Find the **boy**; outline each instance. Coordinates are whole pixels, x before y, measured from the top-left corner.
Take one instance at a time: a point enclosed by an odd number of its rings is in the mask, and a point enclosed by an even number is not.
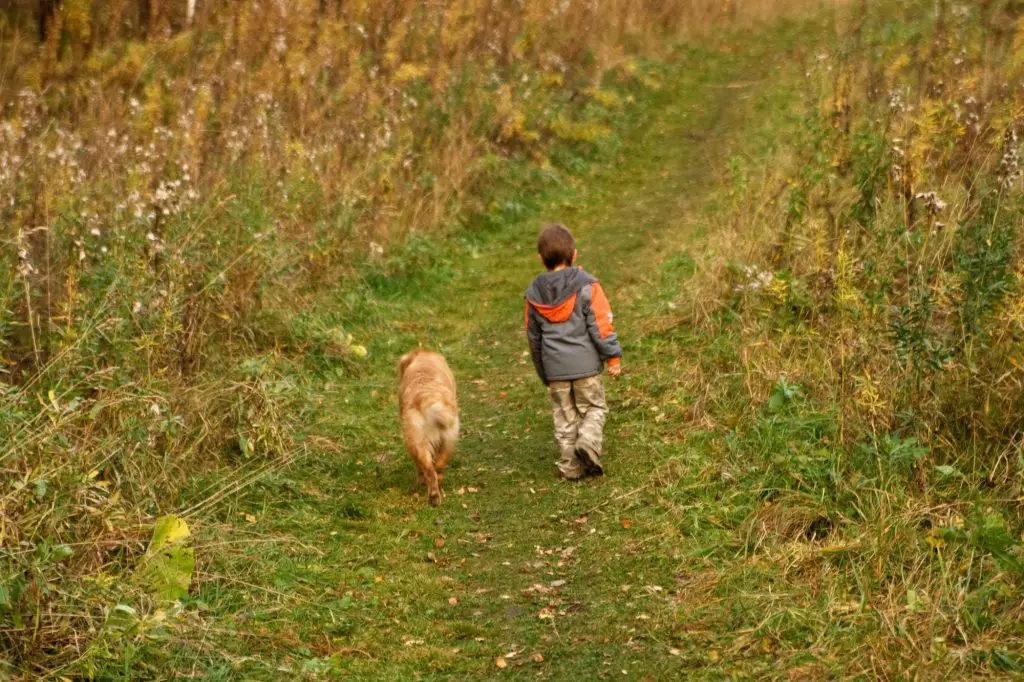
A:
[[[555,439],[561,453],[561,459],[557,464],[562,476],[573,481],[589,474],[600,475],[604,473],[601,457],[603,429],[608,411],[600,374],[606,362],[610,376],[619,376],[622,351],[612,324],[612,314],[607,300],[598,281],[575,265],[577,253],[573,236],[563,224],[552,224],[544,227],[537,240],[538,254],[547,271],[537,276],[526,292],[526,327],[533,363],[540,378],[549,389],[553,405]]]

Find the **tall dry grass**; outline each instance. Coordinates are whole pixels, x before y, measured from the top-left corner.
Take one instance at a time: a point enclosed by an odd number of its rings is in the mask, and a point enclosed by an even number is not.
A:
[[[1021,156],[1024,129],[1024,7],[1015,2],[996,2],[977,7],[943,1],[905,3],[900,24],[885,25],[889,10],[862,5],[835,52],[819,54],[806,71],[807,88],[793,104],[800,117],[779,128],[768,165],[749,164],[741,157],[734,158],[727,179],[732,204],[712,236],[713,266],[702,276],[693,299],[735,305],[746,315],[755,336],[790,332],[815,336],[814,344],[761,353],[765,375],[806,374],[819,393],[838,404],[850,438],[908,428],[937,449],[957,453],[966,446],[1000,460],[999,452],[1015,447],[1022,431],[1020,354],[1022,337],[1021,241],[1024,237]],[[702,303],[693,319],[706,320],[713,307]]]
[[[958,3],[941,1],[861,4],[833,47],[800,64],[806,86],[776,94],[761,137],[751,137],[723,175],[724,208],[713,223],[697,275],[680,293],[678,307],[698,331],[732,336],[738,349],[729,366],[745,380],[734,416],[736,489],[761,492],[751,519],[752,551],[777,564],[799,566],[829,598],[828,624],[849,605],[844,586],[871,612],[857,625],[865,643],[849,656],[849,670],[872,677],[945,676],[1020,673],[1024,524],[1024,183],[1024,6],[1019,2]],[[729,384],[708,378],[713,394],[726,402]],[[805,535],[793,542],[792,527]]]

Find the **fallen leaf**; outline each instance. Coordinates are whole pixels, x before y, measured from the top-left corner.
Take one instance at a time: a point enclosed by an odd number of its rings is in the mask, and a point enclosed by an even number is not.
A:
[[[255,523],[257,519],[254,515],[249,514],[245,514],[245,520],[250,523]]]
[[[621,523],[622,528],[627,529],[631,528],[632,524],[631,520],[627,519],[623,519],[622,518]]]
[[[500,669],[504,669],[507,667],[507,663],[504,657],[498,656],[495,661],[495,665]]]
[[[432,562],[436,562],[436,557],[433,552],[428,552],[426,556],[429,561]]]
[[[563,586],[567,584],[567,581],[560,579],[559,580],[555,580],[550,583],[551,588],[558,588]]]
[[[540,663],[544,661],[544,659],[543,655],[538,653],[533,657],[533,661],[537,663]]]
[[[445,545],[445,539],[442,537],[437,537],[434,543],[436,548],[443,548]]]
[[[710,650],[708,653],[708,657],[709,661],[713,662],[717,662],[721,660],[721,656],[717,650]]]
[[[681,656],[681,650],[677,648],[670,648],[669,650],[669,654],[673,656]]]
[[[450,605],[454,606],[458,604],[458,599],[455,597],[450,597],[448,600],[449,605]]]

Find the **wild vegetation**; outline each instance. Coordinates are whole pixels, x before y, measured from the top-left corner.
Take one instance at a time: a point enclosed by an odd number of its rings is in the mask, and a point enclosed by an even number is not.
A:
[[[708,396],[687,407],[711,424],[726,415],[729,435],[717,443],[728,452],[730,486],[759,491],[760,507],[743,520],[747,551],[821,573],[817,586],[832,593],[832,617],[871,606],[886,624],[861,672],[887,676],[907,671],[936,676],[1021,671],[1024,559],[1024,458],[1022,438],[1022,303],[1024,200],[1020,149],[1024,126],[1024,5],[1018,2],[961,3],[940,1],[857,7],[845,38],[835,49],[820,49],[805,67],[804,82],[784,116],[765,112],[773,121],[726,163],[721,204],[708,211],[707,238],[675,304],[686,313],[679,323],[731,338],[736,347],[699,378]],[[828,540],[811,562],[786,539]],[[717,410],[715,406],[744,395],[747,409]],[[876,661],[902,657],[908,668],[879,666]],[[762,451],[765,459],[755,470],[749,453]]]
[[[1024,131],[1024,6],[1019,1],[854,3],[825,11],[812,3],[505,0],[272,3],[70,0],[16,6],[0,19],[0,219],[3,223],[0,392],[1,490],[0,647],[13,675],[250,676],[570,675],[580,667],[628,675],[923,676],[1012,674],[1024,667],[1024,453],[1021,449],[1024,202],[1020,144]],[[613,391],[610,477],[598,485],[556,486],[551,476],[543,396],[520,361],[519,296],[535,260],[528,247],[541,214],[579,226],[583,263],[608,279],[627,348],[627,376]],[[418,342],[445,349],[462,384],[467,430],[440,516],[407,495],[410,465],[385,453],[399,448],[392,401],[394,359]],[[807,17],[794,24],[776,19],[801,4]],[[739,30],[751,18],[777,22]]]

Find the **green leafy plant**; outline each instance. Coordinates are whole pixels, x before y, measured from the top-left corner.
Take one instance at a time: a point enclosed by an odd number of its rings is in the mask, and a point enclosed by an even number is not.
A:
[[[188,596],[190,586],[195,568],[195,551],[189,544],[191,535],[187,523],[182,519],[172,514],[158,518],[155,524],[149,545],[136,574],[139,584],[145,588],[158,603],[169,603]]]

